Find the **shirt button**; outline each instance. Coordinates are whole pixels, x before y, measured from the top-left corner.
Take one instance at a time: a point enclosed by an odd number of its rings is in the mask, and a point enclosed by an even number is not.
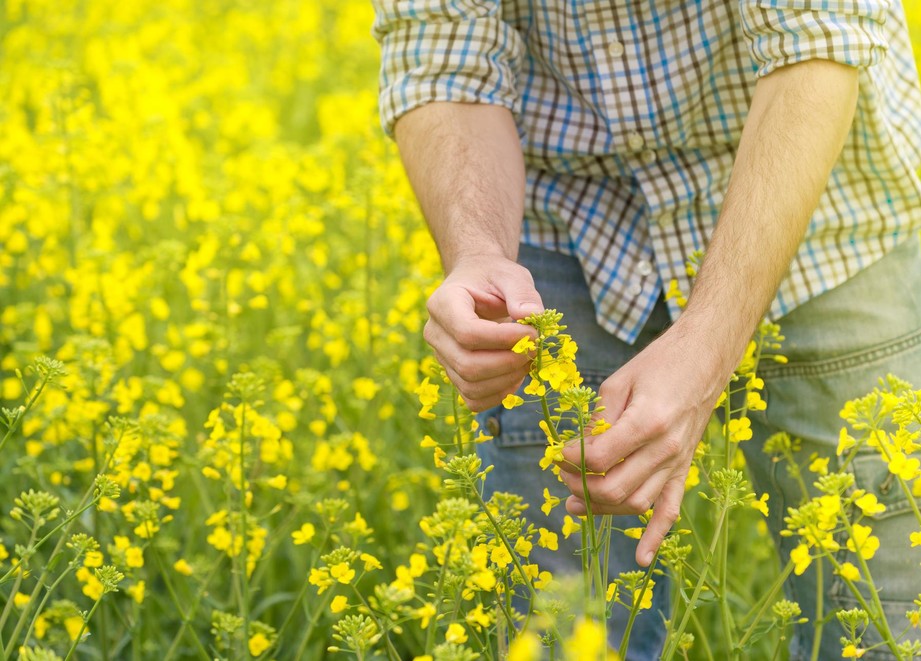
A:
[[[614,41],[607,45],[607,51],[610,56],[615,58],[619,58],[624,54],[625,50],[624,46],[621,42]]]
[[[657,159],[656,151],[649,149],[642,151],[640,158],[644,164],[649,165],[653,164]]]
[[[674,219],[674,213],[666,212],[659,215],[655,220],[656,223],[660,225],[669,225],[673,223]]]
[[[641,260],[637,265],[637,272],[640,276],[645,277],[652,273],[652,266],[650,262],[646,260]]]
[[[633,283],[627,288],[626,293],[629,297],[634,298],[638,296],[642,293],[642,286],[638,283]]]
[[[628,136],[627,142],[629,147],[633,150],[636,151],[640,149],[644,146],[645,142],[641,135],[635,132],[631,132]]]
[[[493,436],[497,436],[500,432],[501,429],[498,418],[495,416],[490,416],[486,421],[486,427],[489,434]]]

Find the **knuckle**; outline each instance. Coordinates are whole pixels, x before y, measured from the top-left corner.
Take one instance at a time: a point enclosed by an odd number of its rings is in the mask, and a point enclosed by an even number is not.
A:
[[[461,328],[463,329],[457,329],[454,334],[455,339],[460,346],[467,349],[471,348],[475,345],[476,339],[475,335],[471,330]]]
[[[474,362],[470,357],[461,355],[454,360],[454,368],[457,374],[464,380],[468,382],[473,382],[477,380],[476,378],[478,370]]]
[[[668,429],[669,425],[667,416],[660,412],[656,412],[648,416],[645,420],[645,424],[646,428],[651,435],[659,436],[665,433]]]
[[[648,499],[642,496],[635,494],[633,494],[626,498],[623,504],[634,514],[641,514],[649,510],[650,503]]]
[[[620,505],[624,503],[628,497],[629,494],[626,493],[622,486],[616,484],[608,486],[605,490],[604,499],[605,501],[615,505]]]
[[[678,518],[680,514],[680,506],[672,502],[668,502],[656,507],[656,508],[665,519],[671,523],[674,523]]]
[[[667,460],[672,459],[681,454],[683,446],[679,438],[672,436],[663,439],[660,444],[660,451],[662,455],[662,459]]]

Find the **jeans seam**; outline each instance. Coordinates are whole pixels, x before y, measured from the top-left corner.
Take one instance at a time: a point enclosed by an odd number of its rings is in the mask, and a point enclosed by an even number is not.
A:
[[[869,364],[894,355],[921,344],[921,328],[907,334],[868,348],[831,358],[814,361],[789,363],[782,366],[770,366],[762,368],[759,372],[759,377],[773,379],[818,376],[822,376],[844,371],[856,367],[863,367]]]

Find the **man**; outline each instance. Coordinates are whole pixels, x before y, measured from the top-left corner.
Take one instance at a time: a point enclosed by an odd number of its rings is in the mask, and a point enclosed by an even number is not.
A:
[[[767,374],[768,415],[755,420],[760,439],[777,428],[802,436],[806,449],[832,455],[840,423],[835,417],[845,399],[867,392],[887,370],[917,381],[921,373],[921,297],[906,285],[921,276],[918,230],[921,226],[921,97],[899,0],[630,0],[622,3],[571,0],[376,0],[375,35],[382,45],[381,108],[383,128],[397,140],[404,165],[441,254],[447,278],[430,299],[425,337],[472,410],[480,411],[498,442],[483,453],[496,467],[489,488],[520,491],[537,510],[547,474],[539,474],[536,421],[494,407],[525,378],[526,359],[509,351],[524,331],[515,321],[547,305],[562,310],[580,347],[580,364],[593,366],[611,429],[595,438],[587,456],[590,468],[607,472],[588,483],[595,511],[632,515],[655,505],[655,513],[635,551],[636,563],[645,567],[678,514],[689,464],[715,402],[764,313],[783,325],[790,364]],[[783,501],[799,502],[753,441],[746,446],[757,489],[771,491],[772,533],[782,526]],[[663,285],[675,277],[688,292],[684,263],[691,251],[706,248],[706,258],[684,312],[662,298]],[[647,614],[634,633],[630,658],[653,658],[661,645],[659,616]],[[787,586],[807,615],[815,597],[815,576],[809,573]],[[840,629],[829,623],[821,642],[821,659],[840,655]],[[584,513],[580,481],[566,475],[569,513]],[[801,627],[791,646],[792,658],[809,655],[812,627]],[[904,598],[893,581],[889,593],[896,618]],[[611,623],[612,643],[623,623]],[[624,563],[622,545],[611,560]]]

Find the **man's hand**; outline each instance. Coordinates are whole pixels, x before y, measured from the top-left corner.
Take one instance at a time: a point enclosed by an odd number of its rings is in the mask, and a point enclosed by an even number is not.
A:
[[[454,261],[452,270],[428,301],[429,320],[425,326],[424,337],[433,348],[437,358],[471,410],[481,411],[499,404],[505,396],[516,390],[528,372],[530,357],[513,353],[510,349],[525,335],[536,337],[536,330],[513,321],[544,309],[528,270],[499,254],[460,258]]]
[[[844,65],[820,60],[810,60],[778,69],[757,83],[719,220],[685,311],[675,325],[603,384],[600,394],[612,429],[592,439],[587,454],[589,470],[608,471],[603,476],[588,476],[588,489],[595,512],[642,512],[654,504],[654,514],[637,549],[637,562],[647,565],[678,513],[687,469],[715,402],[740,358],[757,324],[768,307],[796,251],[852,123],[857,97],[858,71]],[[568,471],[563,477],[574,495],[566,505],[574,513],[585,513],[581,478]],[[563,457],[579,465],[579,448],[568,448]]]
[[[685,481],[696,446],[701,438],[717,399],[728,377],[715,368],[716,363],[699,354],[700,346],[695,338],[678,323],[603,383],[599,391],[604,419],[613,426],[599,435],[586,437],[585,461],[588,471],[605,474],[585,476],[593,511],[597,514],[642,514],[655,504],[654,513],[636,549],[636,562],[646,567],[679,514]],[[585,515],[586,507],[581,475],[576,467],[581,465],[580,446],[574,443],[564,450],[561,477],[573,494],[567,501],[567,510],[574,515]]]

